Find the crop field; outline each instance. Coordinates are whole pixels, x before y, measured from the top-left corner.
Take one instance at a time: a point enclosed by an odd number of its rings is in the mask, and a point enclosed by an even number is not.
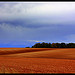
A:
[[[0,48],[0,73],[75,73],[75,48],[60,48],[62,49],[58,48]]]

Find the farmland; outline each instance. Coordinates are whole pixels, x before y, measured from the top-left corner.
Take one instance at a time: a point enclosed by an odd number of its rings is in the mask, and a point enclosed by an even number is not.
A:
[[[75,48],[0,48],[0,73],[75,73]]]

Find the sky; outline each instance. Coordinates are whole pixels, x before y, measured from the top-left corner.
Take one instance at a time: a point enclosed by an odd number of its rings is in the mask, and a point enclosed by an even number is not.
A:
[[[58,43],[56,42],[61,43],[61,42],[70,43],[75,43],[75,2],[0,2],[0,47],[30,47],[34,45],[36,43],[40,43],[44,42],[51,43]]]

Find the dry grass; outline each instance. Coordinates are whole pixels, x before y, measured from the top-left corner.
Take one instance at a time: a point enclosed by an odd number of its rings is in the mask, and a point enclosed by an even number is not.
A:
[[[55,48],[51,49],[53,48],[0,48],[0,73],[75,73],[75,59],[74,61],[75,57],[75,48],[65,48],[67,49],[63,48],[61,49]]]

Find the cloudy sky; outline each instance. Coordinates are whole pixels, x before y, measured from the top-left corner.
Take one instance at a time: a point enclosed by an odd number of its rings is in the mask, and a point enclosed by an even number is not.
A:
[[[0,47],[25,47],[30,46],[30,47],[36,43],[41,42],[53,43],[54,41],[54,43],[59,42],[59,43],[62,42],[68,43],[72,42],[75,43],[75,2],[0,2]]]

